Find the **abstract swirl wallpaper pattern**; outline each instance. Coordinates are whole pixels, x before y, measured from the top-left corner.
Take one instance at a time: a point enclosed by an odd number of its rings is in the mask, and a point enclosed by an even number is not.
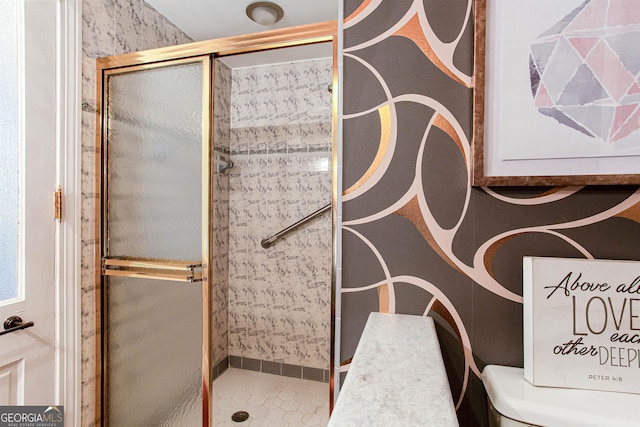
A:
[[[471,188],[470,162],[472,124],[474,0],[345,0],[344,47],[343,253],[341,366],[346,372],[370,311],[433,316],[438,326],[438,333],[461,425],[486,425],[487,417],[481,371],[488,364],[522,366],[522,257],[526,255],[640,260],[640,190],[636,187],[547,187]]]

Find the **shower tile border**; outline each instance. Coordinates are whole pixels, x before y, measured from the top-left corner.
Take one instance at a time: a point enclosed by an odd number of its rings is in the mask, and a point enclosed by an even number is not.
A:
[[[228,155],[232,154],[231,153],[229,149],[227,147],[215,146],[213,150],[214,153],[220,153]]]
[[[229,367],[234,368],[294,378],[310,380],[320,382],[329,383],[330,379],[330,371],[316,368],[269,361],[238,356],[228,356],[215,366],[213,377],[216,378],[226,371]]]
[[[289,364],[283,364],[282,367],[282,375],[285,376],[295,378],[302,378],[302,375],[303,371],[302,366],[293,365]]]
[[[213,367],[212,374],[213,380],[214,380],[224,373],[230,366],[230,359],[229,357],[225,357],[225,358]]]
[[[261,149],[253,150],[249,149],[231,150],[229,154],[231,155],[238,156],[264,155],[267,154],[291,154],[314,153],[328,153],[332,151],[332,147],[313,146],[305,147],[299,147],[295,148],[287,147],[289,148],[266,149]]]
[[[282,375],[282,363],[266,361],[262,361],[262,372],[277,375]]]

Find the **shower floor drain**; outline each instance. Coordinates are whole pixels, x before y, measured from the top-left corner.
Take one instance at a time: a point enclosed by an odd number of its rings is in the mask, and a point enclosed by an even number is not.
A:
[[[246,421],[249,417],[249,413],[245,411],[237,411],[239,412],[235,412],[231,417],[232,421],[237,422],[242,422]]]

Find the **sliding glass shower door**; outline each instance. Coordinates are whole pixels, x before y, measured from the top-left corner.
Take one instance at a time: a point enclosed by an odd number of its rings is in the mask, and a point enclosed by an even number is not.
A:
[[[102,74],[102,142],[102,199],[101,260],[102,264],[103,418],[106,424],[116,426],[166,425],[179,426],[207,425],[209,416],[209,289],[208,284],[210,199],[211,84],[209,55],[196,58],[105,70]]]

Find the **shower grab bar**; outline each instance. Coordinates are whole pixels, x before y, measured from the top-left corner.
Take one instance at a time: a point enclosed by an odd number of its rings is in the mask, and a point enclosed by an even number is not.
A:
[[[270,247],[279,239],[285,235],[293,231],[309,221],[320,215],[325,212],[331,208],[331,202],[293,224],[285,228],[279,232],[271,236],[266,238],[261,241],[261,246],[266,249]]]
[[[198,262],[181,262],[145,259],[121,258],[103,258],[103,265],[108,266],[116,266],[128,268],[145,268],[171,270],[179,270],[190,271],[196,268],[201,268],[202,264]]]
[[[193,283],[202,281],[201,275],[175,274],[160,274],[148,272],[141,272],[121,270],[107,270],[103,271],[105,276],[111,276],[122,277],[137,278],[161,280],[183,282]]]
[[[199,282],[203,280],[201,270],[204,264],[195,262],[179,262],[159,260],[119,258],[104,258],[102,261],[102,274],[106,276],[128,277],[186,282]]]

